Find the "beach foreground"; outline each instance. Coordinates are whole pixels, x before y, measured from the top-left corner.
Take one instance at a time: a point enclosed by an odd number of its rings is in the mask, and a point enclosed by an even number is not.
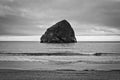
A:
[[[0,80],[120,80],[120,70],[103,71],[97,70],[85,70],[81,71],[75,70],[20,70],[4,69],[0,69]]]

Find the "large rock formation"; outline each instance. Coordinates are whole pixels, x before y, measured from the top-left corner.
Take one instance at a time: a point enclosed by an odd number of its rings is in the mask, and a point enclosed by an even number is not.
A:
[[[42,35],[41,39],[41,43],[72,43],[77,42],[75,36],[75,34],[71,26],[68,21],[64,20],[63,20],[59,22],[47,29],[47,32],[46,30],[45,34]]]

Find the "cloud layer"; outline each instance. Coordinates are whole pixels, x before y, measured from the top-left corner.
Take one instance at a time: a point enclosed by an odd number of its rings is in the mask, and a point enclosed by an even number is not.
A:
[[[120,33],[120,1],[118,0],[0,0],[0,35],[20,35],[24,36],[25,35],[40,35],[49,27],[59,21],[63,19],[68,19],[66,20],[70,21],[72,26],[75,30],[76,35],[119,35]]]

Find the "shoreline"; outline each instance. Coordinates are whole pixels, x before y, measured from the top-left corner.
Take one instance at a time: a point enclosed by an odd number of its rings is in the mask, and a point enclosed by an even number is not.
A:
[[[98,63],[100,64],[91,62],[90,63],[82,62],[74,62],[76,63],[69,61],[46,61],[42,60],[44,61],[0,61],[0,69],[11,69],[26,70],[75,70],[73,71],[77,70],[80,71],[87,70],[85,71],[94,70],[98,70],[107,71],[116,70],[120,70],[120,64],[116,63],[113,64],[109,63],[105,64],[107,63]]]

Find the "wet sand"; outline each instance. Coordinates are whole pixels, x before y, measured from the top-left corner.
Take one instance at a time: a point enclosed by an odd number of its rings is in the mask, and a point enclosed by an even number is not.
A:
[[[120,70],[107,71],[91,70],[85,70],[81,71],[75,70],[21,70],[5,69],[0,69],[0,80],[120,80]]]

